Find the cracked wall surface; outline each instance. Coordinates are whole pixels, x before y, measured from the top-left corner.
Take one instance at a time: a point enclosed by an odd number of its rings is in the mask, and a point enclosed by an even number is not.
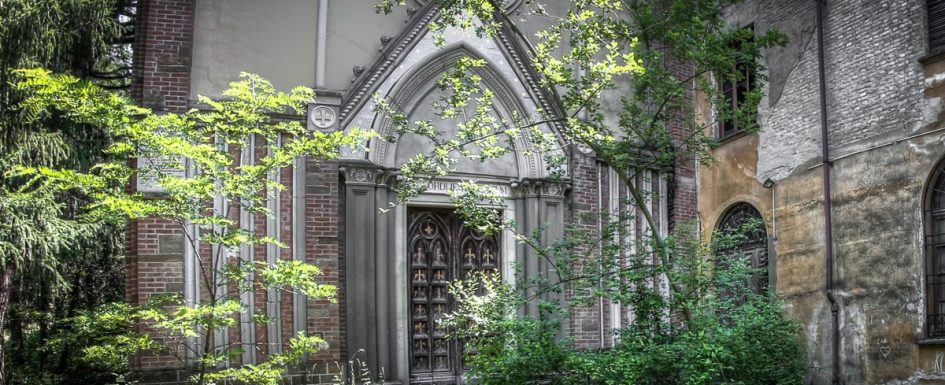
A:
[[[925,339],[925,300],[923,200],[928,179],[945,153],[941,126],[945,65],[940,58],[927,58],[925,1],[827,1],[825,16],[825,66],[833,216],[834,285],[839,302],[841,377],[844,384],[922,384],[945,383],[945,345]],[[705,233],[709,235],[725,209],[738,202],[752,203],[765,215],[773,247],[770,268],[775,271],[774,289],[786,302],[787,312],[802,324],[810,362],[809,383],[831,384],[833,335],[830,306],[826,296],[823,172],[820,156],[821,147],[818,69],[814,1],[752,1],[727,10],[727,19],[736,26],[753,23],[757,32],[776,28],[790,38],[788,46],[766,50],[763,58],[769,78],[759,112],[759,133],[727,140],[713,151],[718,164],[700,171],[699,207]],[[761,186],[768,178],[775,182],[773,190]]]

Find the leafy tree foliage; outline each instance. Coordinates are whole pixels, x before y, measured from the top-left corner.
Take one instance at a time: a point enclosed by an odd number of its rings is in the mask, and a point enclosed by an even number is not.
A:
[[[60,330],[60,319],[72,317],[84,309],[90,309],[104,302],[120,299],[122,294],[122,229],[111,223],[78,223],[73,220],[88,198],[68,191],[56,196],[32,197],[21,195],[22,180],[8,175],[15,166],[40,166],[84,170],[108,156],[102,150],[111,144],[112,138],[108,132],[93,126],[73,123],[58,116],[49,116],[39,120],[26,120],[17,106],[23,95],[12,86],[15,68],[44,67],[90,79],[110,88],[123,88],[130,85],[130,51],[136,4],[135,0],[0,0],[0,159],[0,217],[6,219],[0,227],[0,331],[0,383],[7,379],[4,369],[8,363],[14,369],[10,383],[38,382],[46,377],[81,373],[86,369],[73,359],[75,350],[70,346],[39,354]]]
[[[612,349],[593,351],[576,349],[560,335],[560,318],[550,316],[534,318],[515,315],[520,307],[534,296],[525,282],[507,282],[498,277],[488,276],[457,283],[451,288],[461,307],[446,320],[457,330],[456,336],[467,340],[473,354],[465,356],[474,374],[484,384],[801,384],[806,365],[804,351],[798,339],[799,325],[782,314],[781,304],[767,292],[755,291],[749,284],[753,275],[767,274],[767,269],[752,269],[747,266],[744,255],[731,251],[749,229],[716,234],[711,246],[692,241],[682,247],[696,251],[699,257],[647,270],[641,266],[652,265],[650,253],[642,253],[621,260],[623,265],[636,267],[589,277],[620,277],[621,281],[595,286],[581,285],[580,289],[593,289],[610,298],[621,298],[619,303],[632,309],[634,321],[615,331],[616,343]],[[671,318],[664,295],[653,284],[667,275],[686,284],[688,301],[675,301],[676,310],[682,306],[690,316],[685,322]],[[725,266],[708,275],[700,261],[710,261],[715,266]],[[574,259],[558,260],[558,266],[574,264]],[[566,242],[598,242],[594,237],[579,241],[571,238]],[[560,247],[565,240],[548,248]]]
[[[410,133],[431,139],[436,148],[407,161],[401,169],[405,179],[398,187],[402,201],[424,190],[431,179],[456,171],[457,158],[494,159],[516,149],[514,138],[528,136],[554,176],[565,176],[566,153],[582,146],[613,171],[630,196],[619,204],[633,208],[632,214],[586,213],[575,221],[600,219],[600,229],[575,226],[550,245],[543,244],[541,231],[523,235],[513,221],[503,222],[494,208],[505,204],[495,191],[469,180],[451,193],[463,219],[482,232],[510,231],[553,267],[552,276],[521,277],[510,283],[491,276],[452,287],[461,308],[450,317],[460,338],[468,338],[475,354],[466,354],[474,373],[484,384],[581,383],[610,384],[800,384],[803,377],[803,351],[797,339],[798,326],[785,317],[773,295],[746,291],[744,256],[730,255],[702,244],[693,229],[677,223],[672,234],[662,234],[650,208],[655,195],[640,187],[647,171],[670,171],[680,163],[712,165],[711,150],[717,144],[713,131],[720,121],[732,122],[752,133],[761,88],[748,88],[737,105],[719,91],[717,84],[764,80],[758,58],[762,49],[784,43],[784,36],[774,31],[751,32],[725,24],[721,12],[732,0],[575,0],[561,14],[552,14],[539,2],[527,2],[525,14],[551,19],[551,27],[530,37],[519,30],[500,0],[435,0],[441,16],[431,28],[442,45],[448,28],[471,30],[481,37],[501,32],[515,37],[526,50],[554,107],[505,120],[496,118],[490,109],[494,95],[473,70],[488,63],[476,57],[462,60],[437,83],[442,95],[436,103],[440,117],[461,119],[456,136],[444,137],[434,121],[410,121],[398,106],[375,95],[377,108],[393,120],[396,138]],[[631,322],[618,331],[616,348],[605,352],[581,352],[560,337],[560,322],[567,322],[570,312],[601,299],[616,302],[632,313]],[[694,89],[712,106],[712,113],[696,116]],[[519,309],[528,301],[540,301],[539,316],[520,316]],[[569,293],[568,303],[549,302],[547,293]],[[377,5],[378,12],[389,12],[401,2],[387,0]],[[619,111],[611,111],[605,101],[620,98]],[[557,138],[539,127],[555,124]],[[644,224],[642,232],[626,225],[637,220]],[[715,264],[734,268],[712,270]]]
[[[73,122],[109,129],[118,139],[108,150],[115,161],[99,163],[87,173],[46,167],[17,167],[12,174],[26,181],[22,193],[26,197],[47,197],[74,190],[93,198],[93,203],[80,219],[91,222],[158,217],[177,225],[194,254],[200,290],[189,298],[184,292],[152,297],[143,308],[122,308],[101,314],[107,319],[146,324],[147,332],[101,341],[105,345],[84,349],[89,359],[116,362],[123,353],[149,350],[172,356],[193,371],[192,382],[200,384],[234,381],[251,384],[278,384],[287,366],[324,345],[322,338],[300,334],[291,340],[285,353],[272,354],[261,363],[223,369],[224,363],[248,349],[261,349],[257,341],[245,344],[215,337],[245,318],[262,325],[274,321],[268,317],[250,312],[239,299],[242,294],[271,289],[294,290],[314,299],[334,297],[336,287],[316,283],[322,271],[316,266],[296,261],[279,261],[269,264],[241,258],[240,250],[260,245],[284,246],[278,239],[257,234],[239,225],[238,213],[259,217],[273,216],[265,201],[286,187],[272,176],[303,155],[321,159],[336,157],[343,146],[360,146],[369,136],[357,130],[347,133],[308,132],[299,118],[314,97],[313,90],[300,86],[287,93],[277,92],[267,80],[245,73],[224,92],[221,101],[200,96],[200,102],[208,107],[179,114],[157,114],[134,105],[127,98],[67,75],[52,75],[44,70],[21,70],[18,88],[28,96],[21,104],[30,120],[57,114]],[[161,186],[165,194],[157,198],[124,190],[133,178],[148,178]],[[189,170],[185,179],[163,173],[167,166]],[[139,159],[136,167],[129,166],[127,159]],[[77,328],[88,323],[79,318]]]

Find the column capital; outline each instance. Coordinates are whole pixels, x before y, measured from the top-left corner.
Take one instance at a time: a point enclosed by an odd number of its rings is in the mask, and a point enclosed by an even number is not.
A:
[[[525,179],[521,181],[513,184],[513,191],[515,195],[522,197],[563,198],[571,188],[571,181],[567,179],[551,180],[553,179]]]
[[[383,183],[382,179],[386,173],[384,169],[376,166],[369,162],[344,162],[340,165],[339,170],[343,176],[346,185],[352,185],[375,186],[380,183]]]

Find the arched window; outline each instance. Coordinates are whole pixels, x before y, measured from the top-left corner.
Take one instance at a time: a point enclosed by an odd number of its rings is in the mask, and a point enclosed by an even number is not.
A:
[[[925,257],[927,316],[927,331],[929,337],[945,337],[945,172],[945,163],[940,163],[937,167],[927,188],[925,200]]]
[[[752,271],[750,284],[753,291],[760,293],[767,289],[768,283],[767,267],[768,263],[767,236],[763,216],[750,204],[742,202],[731,206],[723,215],[718,226],[718,232],[727,235],[733,235],[731,244],[724,245],[720,251],[730,254],[741,255]]]

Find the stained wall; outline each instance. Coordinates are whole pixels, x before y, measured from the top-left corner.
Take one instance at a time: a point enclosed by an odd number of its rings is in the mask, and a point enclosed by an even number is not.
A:
[[[927,59],[925,1],[914,1],[826,2],[824,36],[826,88],[830,159],[835,291],[839,302],[841,377],[845,384],[892,384],[937,383],[943,378],[941,361],[945,346],[925,338],[924,250],[922,209],[923,193],[930,174],[945,151],[941,134],[941,87],[929,81],[945,67]],[[759,109],[759,133],[723,141],[713,154],[718,164],[699,170],[699,206],[703,232],[708,238],[725,209],[735,202],[750,202],[764,214],[773,245],[770,269],[774,269],[774,289],[785,302],[787,312],[802,324],[810,367],[808,378],[814,384],[831,384],[833,331],[830,305],[826,295],[826,270],[823,167],[821,163],[820,109],[814,1],[750,1],[728,10],[727,16],[733,25],[753,24],[757,32],[776,28],[791,39],[787,46],[766,51],[762,60],[768,68],[764,99]],[[698,105],[703,117],[711,116],[704,103]],[[775,183],[771,190],[761,186],[768,178]]]

